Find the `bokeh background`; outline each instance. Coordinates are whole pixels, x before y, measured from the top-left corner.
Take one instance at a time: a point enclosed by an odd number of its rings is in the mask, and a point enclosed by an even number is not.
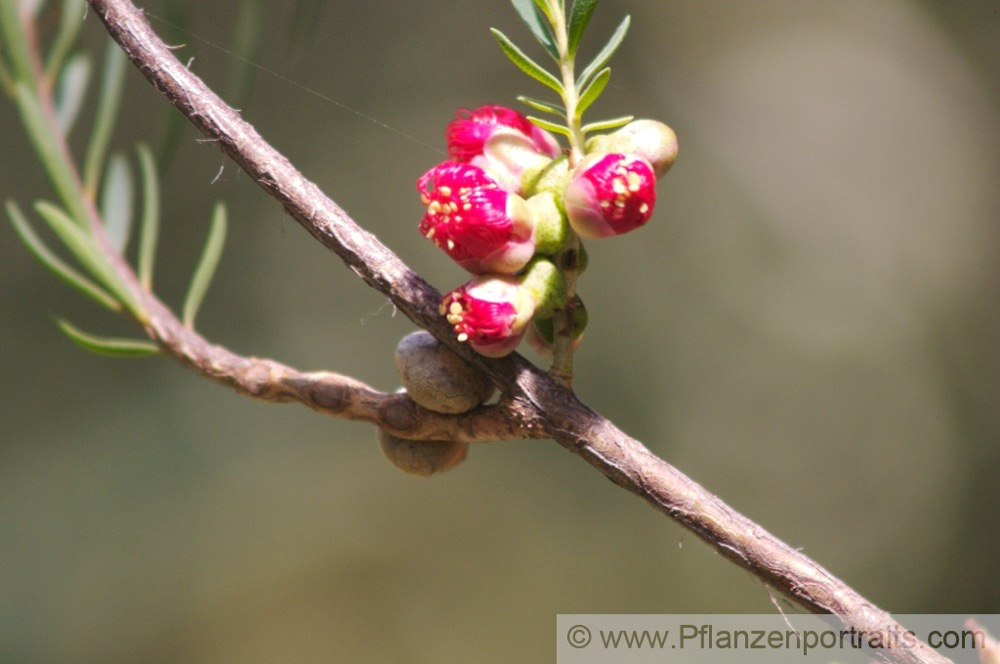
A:
[[[894,612],[1000,613],[1000,302],[1000,9],[994,1],[815,0],[686,2],[603,0],[583,47],[592,55],[626,12],[634,26],[614,62],[612,84],[591,115],[654,117],[673,125],[680,137],[680,160],[661,184],[657,212],[639,233],[590,245],[591,264],[580,285],[592,319],[577,361],[577,390],[584,400],[751,518],[810,555],[876,603]],[[129,327],[70,292],[34,262],[5,222],[0,228],[0,656],[3,662],[499,662],[552,660],[556,613],[772,612],[767,588],[549,440],[476,445],[462,467],[430,480],[405,476],[381,459],[371,427],[323,417],[301,407],[251,402],[164,359],[114,360],[87,354],[63,338],[52,319],[61,316],[94,333],[123,334]],[[509,64],[486,31],[496,25],[527,48],[531,41],[507,2],[160,2],[147,2],[156,29],[312,180],[443,291],[463,281],[463,274],[417,232],[416,178],[443,157],[443,129],[456,109],[546,93]],[[179,307],[217,199],[230,206],[230,233],[220,270],[198,321],[204,335],[238,352],[347,373],[385,390],[396,388],[392,349],[414,326],[311,239],[212,145],[203,142],[131,71],[114,146],[132,156],[135,141],[148,141],[162,158],[164,201],[156,290]],[[26,205],[50,194],[7,99],[0,107],[0,195]],[[107,38],[91,14],[81,41],[100,60]],[[85,114],[72,139],[82,154],[91,117]]]

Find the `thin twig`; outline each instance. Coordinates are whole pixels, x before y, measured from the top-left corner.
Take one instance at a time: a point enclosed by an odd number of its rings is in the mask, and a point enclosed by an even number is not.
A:
[[[126,0],[87,0],[112,35],[143,74],[212,141],[216,142],[311,234],[345,261],[364,281],[386,295],[406,315],[487,374],[508,398],[507,414],[525,431],[544,433],[592,465],[617,484],[638,495],[697,534],[721,553],[813,612],[838,614],[845,627],[871,634],[898,634],[905,630],[888,615],[810,559],[737,512],[578,400],[575,395],[516,354],[499,360],[484,360],[454,339],[446,322],[437,313],[438,293],[373,236],[362,229],[258,135],[255,129],[176,59],[154,33],[139,10]],[[950,661],[920,642],[911,648],[886,651],[886,658],[903,663]],[[158,312],[153,310],[150,329],[160,336]],[[242,385],[234,375],[230,383]]]

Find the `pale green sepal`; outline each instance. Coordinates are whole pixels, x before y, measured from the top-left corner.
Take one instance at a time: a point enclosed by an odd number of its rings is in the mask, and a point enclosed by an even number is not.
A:
[[[542,172],[533,185],[529,193],[532,195],[544,192],[550,192],[554,194],[557,205],[562,209],[562,197],[571,176],[568,157],[562,156],[552,161]]]
[[[544,255],[553,255],[563,248],[571,236],[571,230],[567,218],[557,202],[557,197],[552,191],[546,191],[530,197],[526,202],[531,211],[534,222],[533,240],[535,244],[536,253]]]
[[[529,263],[520,279],[521,286],[531,293],[536,302],[535,315],[542,317],[551,316],[565,305],[567,296],[564,276],[549,259],[543,256],[538,256]]]

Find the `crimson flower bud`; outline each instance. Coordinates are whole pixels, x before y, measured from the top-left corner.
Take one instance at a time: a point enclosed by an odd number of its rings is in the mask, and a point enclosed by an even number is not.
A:
[[[418,180],[417,188],[427,209],[419,227],[421,233],[440,247],[461,266],[472,273],[514,274],[525,266],[535,252],[531,211],[520,196],[503,190],[496,181],[477,166],[451,161],[447,161],[431,169]]]
[[[474,110],[460,109],[456,114],[456,119],[450,122],[446,130],[449,156],[456,161],[467,163],[484,152],[484,146],[488,139],[500,128],[510,128],[525,136],[536,151],[554,158],[559,155],[560,150],[557,142],[548,132],[534,125],[523,115],[511,109],[495,105],[484,105]]]
[[[606,154],[595,153],[584,158],[577,166],[565,194],[565,208],[571,226],[581,237],[594,239],[627,233],[645,224],[652,214],[656,198],[654,170],[645,159],[633,155],[616,153]]]
[[[468,343],[480,354],[489,357],[501,357],[513,351],[522,339],[534,315],[537,304],[531,289],[525,288],[516,278],[484,275],[476,278],[444,296],[440,306],[440,312],[453,327],[459,341]]]

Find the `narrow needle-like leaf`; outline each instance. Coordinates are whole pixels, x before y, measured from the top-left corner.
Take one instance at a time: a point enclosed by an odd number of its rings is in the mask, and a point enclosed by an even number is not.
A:
[[[512,4],[520,17],[536,39],[557,63],[560,59],[554,36],[550,27],[546,22],[541,10],[534,0],[512,0]]]
[[[635,116],[629,115],[606,120],[596,121],[583,126],[581,130],[584,134],[596,131],[601,131],[615,128],[623,126],[633,120]]]
[[[148,147],[144,143],[137,146],[143,190],[142,202],[143,206],[137,264],[138,274],[142,287],[147,291],[152,291],[152,281],[159,230],[160,196],[158,176],[154,159]]]
[[[491,28],[492,33],[504,52],[515,65],[528,75],[554,90],[562,96],[563,92],[563,86],[555,76],[545,70],[527,56],[502,33],[498,30]]]
[[[567,136],[567,137],[571,135],[571,131],[565,126],[532,116],[528,116],[528,120],[537,126],[541,128]]]
[[[86,8],[85,0],[63,0],[58,32],[52,43],[47,56],[45,66],[46,78],[50,81],[57,77],[64,61],[82,26]]]
[[[575,0],[573,5],[569,22],[568,35],[568,52],[571,57],[576,55],[579,44],[596,6],[598,0]]]
[[[196,315],[213,277],[221,255],[225,240],[226,230],[226,209],[223,203],[218,203],[214,210],[209,234],[200,260],[195,271],[184,303],[182,320],[187,327],[193,329]]]
[[[565,109],[560,105],[524,96],[518,96],[517,100],[539,111],[555,114],[564,118],[566,113]]]
[[[35,76],[35,70],[32,60],[32,52],[28,39],[29,31],[22,26],[21,15],[21,9],[18,2],[11,0],[2,0],[0,4],[0,42],[4,45],[3,52],[8,64],[12,79],[33,87],[36,83]]]
[[[131,170],[125,157],[116,153],[109,162],[108,171],[103,183],[100,210],[110,242],[119,253],[123,253],[128,243],[133,219],[133,186]]]
[[[578,121],[584,112],[600,95],[605,89],[611,74],[611,69],[606,67],[598,73],[587,87],[581,94],[576,111]]]
[[[131,358],[144,357],[159,353],[159,347],[150,341],[139,339],[107,338],[89,334],[82,331],[64,319],[57,319],[57,323],[61,331],[73,341],[85,349],[100,354],[114,357]]]
[[[102,82],[94,126],[85,157],[83,175],[86,191],[92,194],[96,190],[119,108],[124,78],[126,59],[122,51],[114,42],[110,42],[106,54]]]
[[[91,66],[90,58],[87,54],[81,53],[71,58],[66,64],[58,78],[55,93],[56,120],[64,136],[69,134],[82,106],[89,82]]]
[[[140,320],[145,316],[138,304],[96,246],[92,237],[72,222],[63,210],[48,202],[42,201],[35,204],[36,210],[85,269],[106,288]]]
[[[15,96],[22,119],[52,186],[59,198],[69,211],[74,222],[81,227],[87,226],[87,212],[79,194],[78,181],[59,140],[53,134],[52,127],[45,122],[45,115],[33,91],[19,81],[15,86]]]
[[[31,226],[17,205],[12,201],[8,201],[6,205],[7,212],[16,233],[29,250],[42,265],[71,287],[105,307],[119,313],[122,309],[121,304],[110,294],[88,278],[66,263],[49,249],[35,233]]]
[[[630,22],[630,17],[626,16],[616,29],[607,43],[580,75],[577,80],[577,88],[581,89],[588,84],[591,78],[595,73],[604,68],[607,63],[621,44],[628,30]]]

